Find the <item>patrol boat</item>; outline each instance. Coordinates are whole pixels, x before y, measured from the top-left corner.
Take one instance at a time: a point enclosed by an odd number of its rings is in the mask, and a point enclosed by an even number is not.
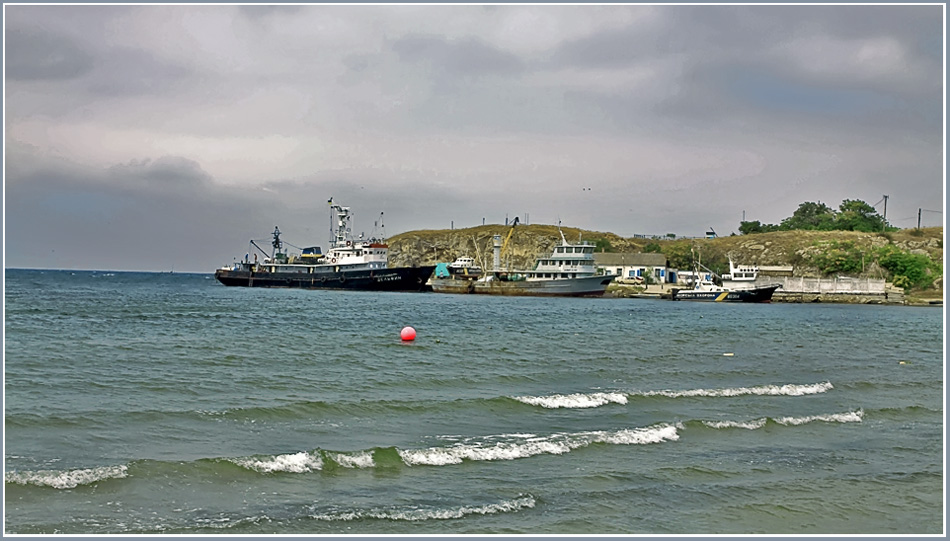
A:
[[[269,256],[253,239],[250,244],[265,256],[260,262],[256,253],[251,260],[249,251],[243,260],[215,270],[215,279],[227,286],[252,287],[272,287],[314,289],[340,289],[386,291],[429,291],[427,282],[435,267],[429,266],[388,268],[388,245],[380,239],[352,240],[349,235],[350,208],[334,204],[331,197],[329,203],[335,227],[328,251],[324,255],[318,246],[297,249],[300,253],[291,253],[284,249],[285,242],[280,239],[281,232],[276,225],[272,237],[272,252]]]
[[[781,285],[775,284],[755,286],[759,267],[735,265],[730,257],[730,273],[721,276],[722,285],[718,285],[712,280],[713,272],[699,264],[698,265],[709,272],[705,275],[697,268],[696,273],[697,279],[692,289],[674,289],[671,296],[672,300],[683,300],[725,302],[752,302],[765,303],[770,302],[775,292]]]

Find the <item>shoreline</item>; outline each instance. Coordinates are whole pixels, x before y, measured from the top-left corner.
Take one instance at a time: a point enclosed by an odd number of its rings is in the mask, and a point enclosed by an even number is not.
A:
[[[903,293],[894,294],[886,293],[881,295],[869,294],[841,294],[786,292],[776,292],[772,299],[772,303],[825,304],[864,304],[943,307],[943,298],[926,298],[910,296]],[[612,298],[637,298],[663,300],[670,300],[674,287],[668,284],[660,285],[632,286],[621,284],[611,284],[605,293],[605,297]]]

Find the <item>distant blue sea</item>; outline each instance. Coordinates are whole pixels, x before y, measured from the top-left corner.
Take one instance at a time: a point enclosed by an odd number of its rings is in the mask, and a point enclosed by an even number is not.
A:
[[[942,309],[925,307],[810,304],[712,304],[638,299],[508,298],[436,294],[226,288],[205,274],[5,270],[4,505],[5,534],[503,534],[940,534],[944,532],[944,337]],[[398,331],[408,325],[418,330],[415,342],[401,343]]]

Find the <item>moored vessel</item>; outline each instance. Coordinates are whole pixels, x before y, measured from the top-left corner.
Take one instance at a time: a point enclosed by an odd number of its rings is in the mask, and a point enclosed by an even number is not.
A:
[[[780,284],[742,289],[728,289],[706,281],[700,281],[693,289],[672,289],[672,300],[710,301],[717,302],[752,302],[765,303],[770,302],[774,293],[780,287]]]
[[[482,274],[482,270],[476,263],[474,258],[466,256],[460,256],[452,264],[438,263],[435,267],[434,278],[452,278],[470,280],[478,279]]]
[[[443,293],[481,294],[515,296],[602,296],[615,276],[597,274],[593,259],[594,246],[585,242],[576,244],[568,243],[561,232],[561,243],[555,246],[550,256],[539,258],[533,270],[501,271],[500,256],[502,244],[500,235],[494,235],[494,270],[476,279],[453,273],[446,275],[435,275],[429,282],[434,292]]]
[[[429,291],[427,282],[435,267],[429,266],[388,268],[388,247],[383,240],[373,238],[366,240],[352,240],[349,235],[350,208],[333,204],[332,198],[330,202],[331,216],[334,220],[333,238],[325,255],[318,246],[298,248],[299,253],[292,253],[284,249],[285,242],[280,239],[281,232],[277,226],[272,234],[272,252],[269,256],[252,240],[250,244],[265,256],[261,262],[255,253],[252,261],[249,252],[242,261],[217,269],[214,277],[225,286],[298,288],[309,289],[340,289],[386,291]]]
[[[730,272],[721,276],[722,285],[717,285],[712,279],[715,273],[703,274],[697,269],[695,274],[697,278],[692,288],[688,289],[676,289],[672,290],[671,300],[711,301],[716,302],[770,302],[774,293],[782,285],[774,284],[755,286],[758,270],[755,266],[735,265],[730,257]],[[698,267],[702,267],[701,263],[697,263]]]

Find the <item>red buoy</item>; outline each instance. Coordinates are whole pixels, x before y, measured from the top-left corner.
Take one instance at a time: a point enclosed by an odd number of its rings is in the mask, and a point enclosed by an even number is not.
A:
[[[403,341],[413,341],[416,336],[416,332],[413,327],[407,326],[401,330],[400,336]]]

